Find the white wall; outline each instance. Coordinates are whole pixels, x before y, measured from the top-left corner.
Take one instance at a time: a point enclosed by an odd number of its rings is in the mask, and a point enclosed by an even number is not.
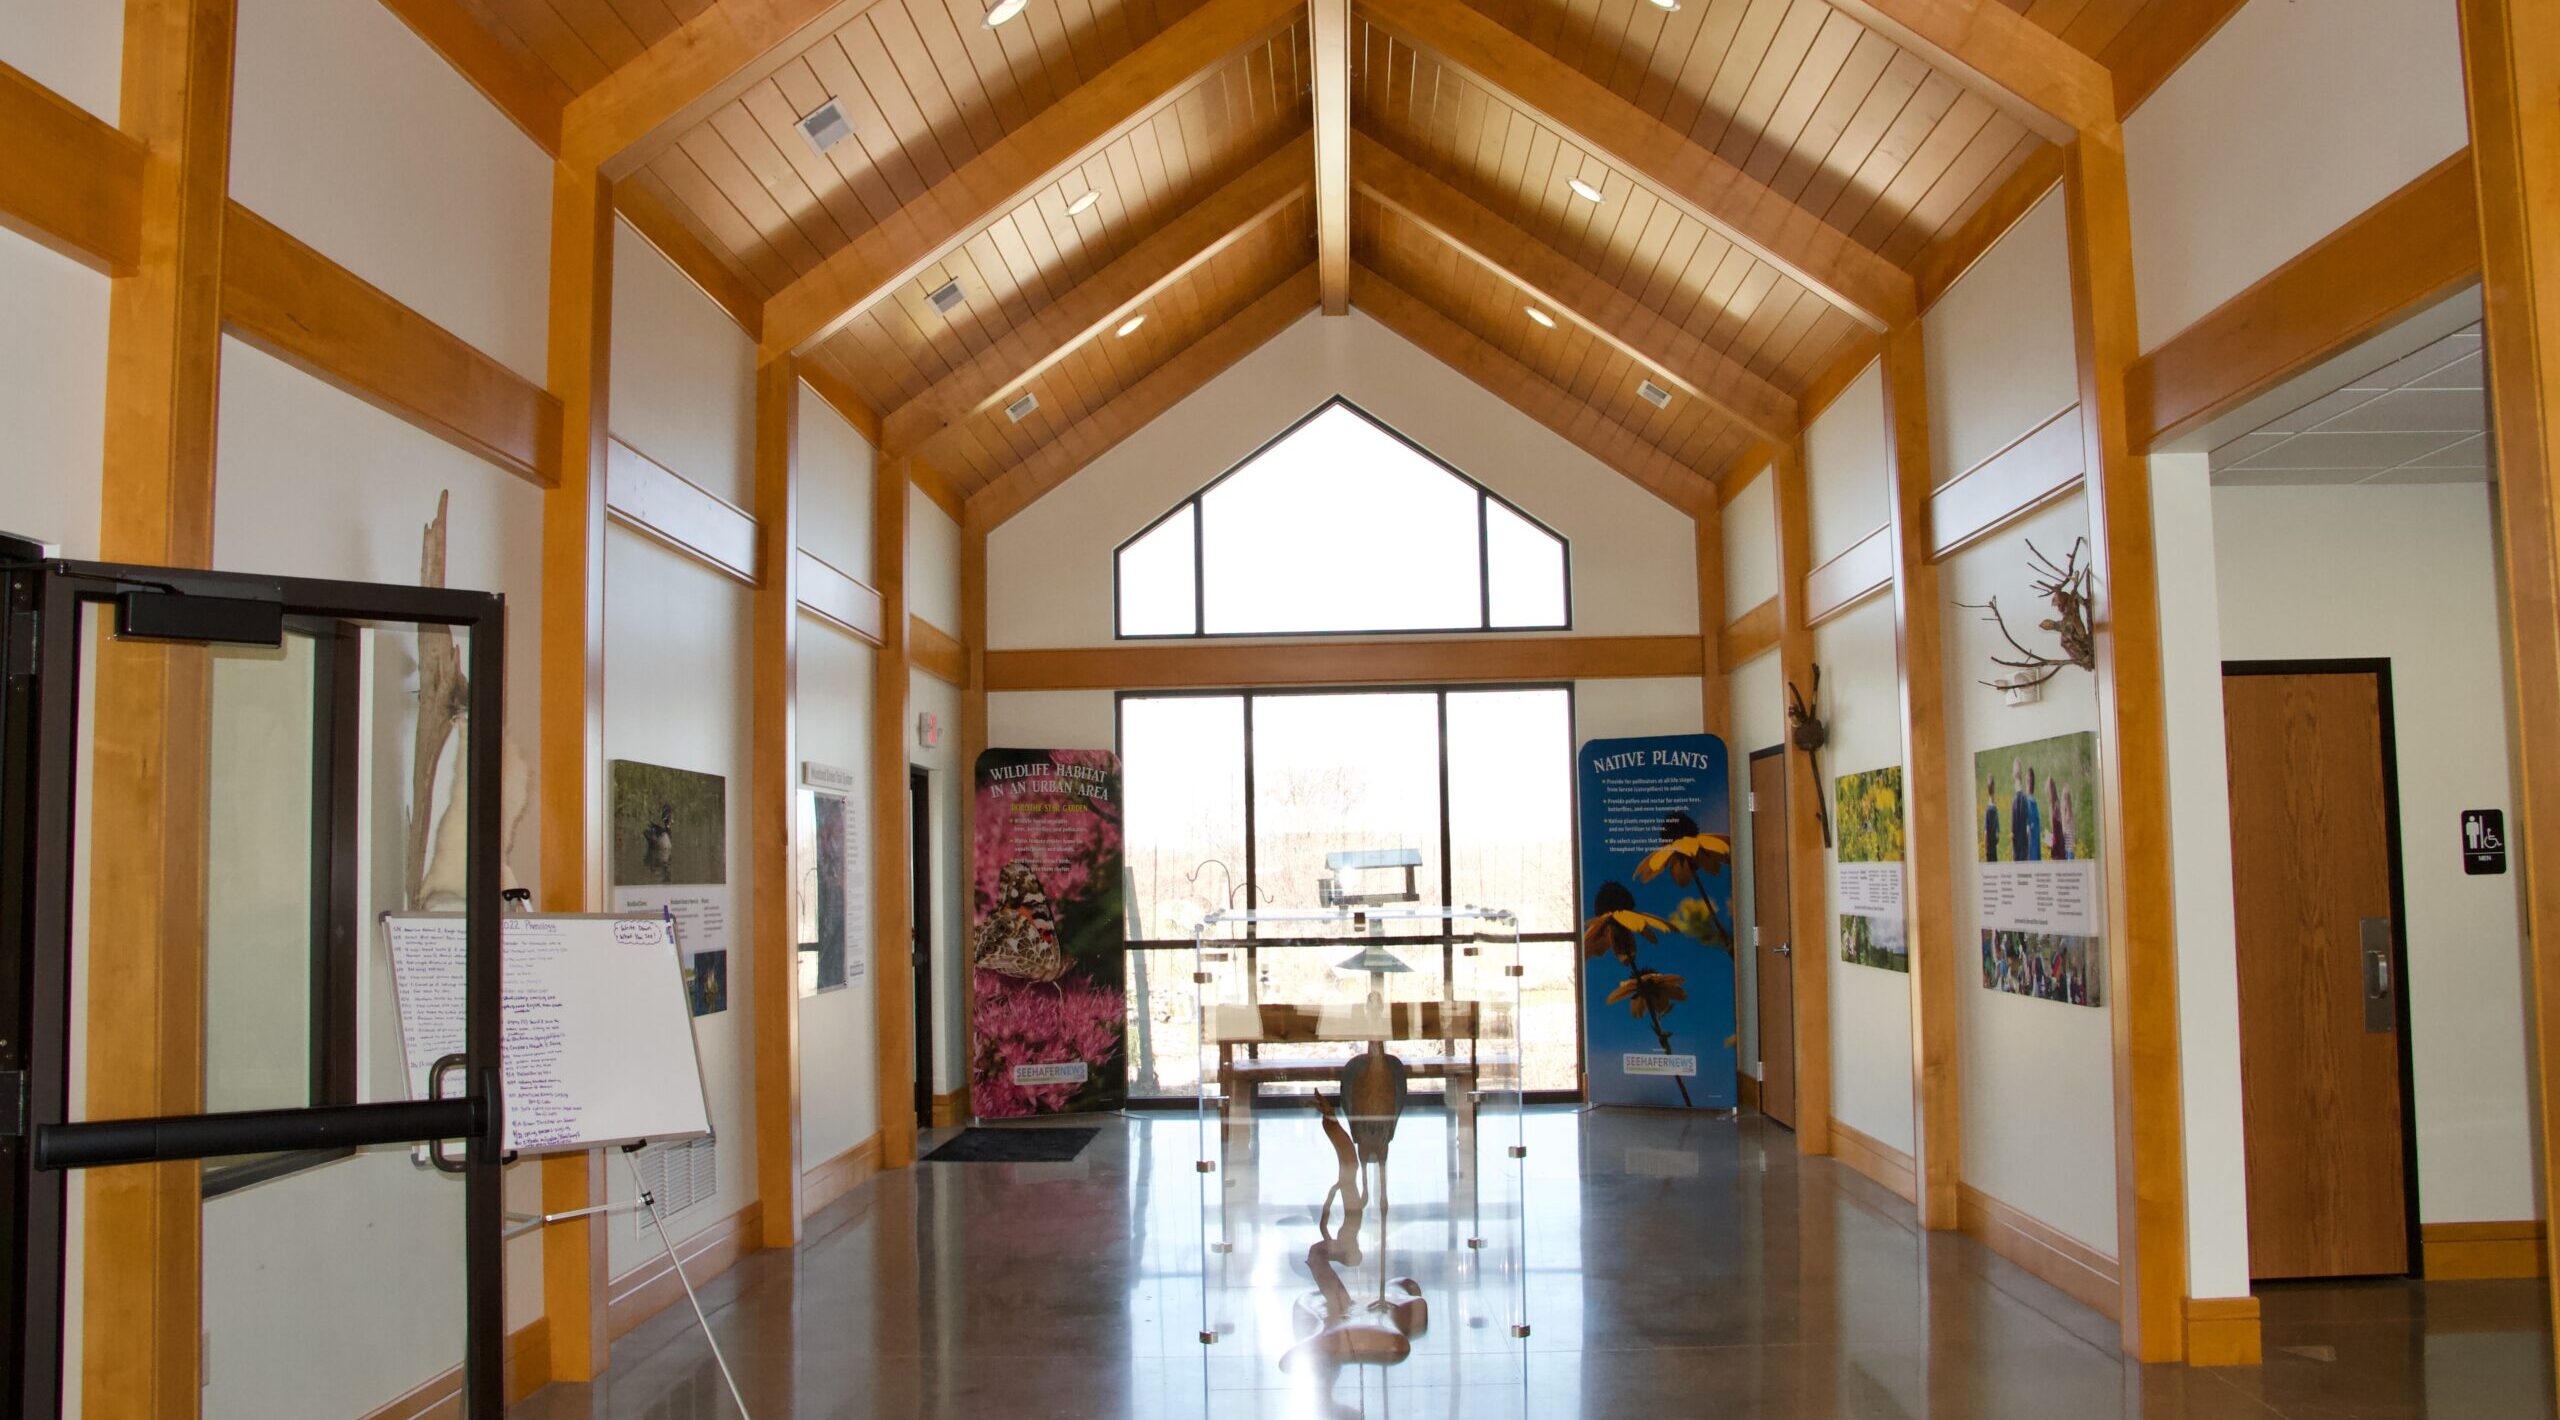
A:
[[[2230,660],[2385,657],[2391,661],[2401,824],[2408,995],[2415,1077],[2421,1218],[2428,1222],[2526,1219],[2538,1214],[2528,1094],[2527,982],[2515,876],[2465,876],[2455,831],[2465,808],[2500,808],[2515,822],[2495,536],[2488,487],[2461,485],[2215,489],[2213,504],[2223,655]]]
[[[98,553],[110,279],[11,232],[0,229],[0,330],[43,333],[43,338],[0,341],[0,425],[11,432],[0,452],[0,529],[58,545],[67,557],[94,558]]]
[[[956,637],[962,634],[960,599],[961,530],[942,508],[913,488],[909,497],[909,534],[906,571],[906,586],[909,613]]]
[[[1805,429],[1805,449],[1810,565],[1818,568],[1887,524],[1890,514],[1890,492],[1880,363],[1872,363]]]
[[[876,453],[834,409],[804,386],[797,401],[801,481],[798,509],[800,545],[847,574],[867,583],[871,580],[872,501]]]
[[[1359,312],[1346,318],[1303,320],[1244,359],[992,534],[989,550],[989,646],[999,648],[1102,645],[1113,641],[1112,552],[1119,543],[1337,392],[1516,504],[1571,540],[1575,635],[1696,633],[1695,536],[1690,520]]]
[[[1825,935],[1820,941],[1800,943],[1795,957],[1799,973],[1818,960],[1828,979],[1834,1120],[1905,1153],[1914,1149],[1910,976],[1840,961],[1836,925],[1839,913],[1836,783],[1845,774],[1903,763],[1892,600],[1881,594],[1814,629],[1815,660],[1823,669],[1820,712],[1828,722],[1831,739],[1822,757],[1823,793],[1835,827],[1835,847],[1824,854],[1826,891]]]
[[[1779,551],[1775,522],[1774,477],[1765,470],[1755,476],[1723,507],[1722,536],[1726,619],[1736,619],[1776,595],[1780,588]]]
[[[550,160],[385,6],[332,0],[247,0],[239,6],[232,126],[231,195],[251,209],[531,380],[545,378]]]
[[[2144,349],[2153,348],[2468,142],[2455,0],[2249,0],[2124,123],[2139,325]]]
[[[990,747],[1117,749],[1116,699],[1111,691],[1053,691],[1045,692],[998,692],[988,695],[988,740]]]
[[[2164,713],[2167,741],[2187,1201],[2189,1290],[2194,1297],[2240,1297],[2250,1292],[2234,914],[2213,499],[2206,455],[2154,455],[2151,461],[2163,650]]]
[[[1934,482],[1942,484],[1974,468],[2078,399],[2076,355],[2071,321],[2069,259],[2063,195],[2058,185],[1986,252],[1925,316],[1923,327]]]
[[[615,226],[611,421],[614,435],[633,448],[722,499],[747,510],[753,507],[755,345],[726,313],[624,223]]]
[[[124,8],[113,4],[60,4],[31,1],[0,6],[0,60],[113,126],[119,119]]]

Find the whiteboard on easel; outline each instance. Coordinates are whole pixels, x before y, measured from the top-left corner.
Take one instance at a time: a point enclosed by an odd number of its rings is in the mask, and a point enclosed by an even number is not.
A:
[[[708,1135],[712,1129],[673,924],[662,916],[511,915],[502,917],[502,1082],[506,1149],[525,1155]],[[467,922],[462,914],[384,914],[383,920],[406,1073],[412,1098],[427,1099],[434,1061],[463,1050]]]

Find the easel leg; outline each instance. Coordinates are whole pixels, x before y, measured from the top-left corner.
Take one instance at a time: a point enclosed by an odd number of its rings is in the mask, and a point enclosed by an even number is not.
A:
[[[668,1234],[655,1210],[653,1197],[648,1191],[636,1164],[637,1144],[622,1149],[643,1212],[661,1240],[662,1247],[695,1313],[709,1347],[741,1416],[751,1420],[750,1414],[700,1303]]]

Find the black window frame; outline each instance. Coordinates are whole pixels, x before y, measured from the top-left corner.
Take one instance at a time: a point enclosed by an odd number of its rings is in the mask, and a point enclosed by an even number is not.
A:
[[[1571,539],[1345,396],[1337,393],[1294,421],[1114,547],[1111,557],[1115,641],[1486,635],[1571,632],[1574,624],[1574,587]],[[1340,406],[1475,491],[1479,622],[1473,625],[1411,628],[1272,631],[1214,631],[1206,630],[1204,497],[1315,420]],[[1488,506],[1496,504],[1558,542],[1564,615],[1557,622],[1498,626],[1493,624]],[[1131,633],[1127,631],[1121,559],[1129,549],[1172,522],[1188,517],[1192,533],[1191,631]]]
[[[1255,699],[1311,696],[1431,694],[1434,698],[1437,729],[1440,903],[1450,902],[1454,879],[1449,806],[1448,697],[1453,694],[1561,690],[1567,707],[1567,760],[1575,824],[1579,822],[1578,775],[1572,773],[1572,759],[1579,742],[1577,686],[1568,681],[1462,682],[1118,690],[1114,698],[1114,751],[1126,761],[1126,705],[1133,700],[1238,698],[1242,703],[1244,847],[1242,876],[1230,888],[1245,904],[1259,902],[1258,853],[1255,830],[1255,732],[1253,707]],[[1570,1089],[1527,1090],[1523,1097],[1528,1103],[1570,1103],[1582,1100],[1586,1086],[1586,1041],[1584,959],[1579,951],[1570,954],[1575,998],[1575,1086]],[[1453,970],[1452,950],[1474,935],[1445,932],[1392,937],[1398,946],[1438,946],[1443,950],[1443,975]],[[1124,941],[1128,952],[1192,951],[1197,944],[1190,938],[1132,937]],[[1580,933],[1570,927],[1559,930],[1519,932],[1520,946],[1577,943]],[[1192,1108],[1197,1101],[1189,1095],[1129,1096],[1128,1108]],[[1580,851],[1569,849],[1573,902],[1582,902]],[[1248,923],[1245,933],[1249,972],[1256,952],[1250,942],[1259,932]]]

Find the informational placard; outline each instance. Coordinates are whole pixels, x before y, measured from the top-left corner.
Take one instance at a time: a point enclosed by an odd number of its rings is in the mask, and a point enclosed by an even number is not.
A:
[[[636,761],[616,760],[611,763],[612,907],[616,912],[666,915],[675,921],[690,1008],[695,1016],[724,1012],[728,1005],[728,970],[732,930],[731,891],[726,870],[727,827],[725,781],[720,775]]]
[[[1836,861],[1834,875],[1840,959],[1847,963],[1906,973],[1910,970],[1904,895],[1903,771],[1898,765],[1840,775],[1835,784]]]
[[[2095,733],[2083,732],[1977,752],[1975,759],[1978,885],[1983,984],[1985,989],[2084,1006],[2102,1006],[2105,973]]]
[[[710,1133],[710,1118],[671,925],[662,917],[522,915],[502,918],[501,1077],[506,1148],[524,1154],[562,1152],[634,1142],[698,1137]],[[464,1049],[467,928],[462,914],[389,914],[382,919],[389,953],[398,1029],[412,1098],[426,1099],[434,1062]]]
[[[1682,1108],[1735,1108],[1738,1100],[1729,754],[1714,735],[1683,735],[1596,740],[1584,744],[1578,757],[1587,1080],[1592,1103]]]
[[[804,788],[798,793],[798,818],[795,833],[795,865],[799,994],[804,997],[839,989],[865,974],[869,908],[861,846],[859,810],[852,800],[841,794]]]
[[[2507,852],[2502,809],[2473,809],[2461,811],[2461,836],[2465,875],[2497,875],[2506,872]]]
[[[1126,1097],[1126,956],[1121,771],[1117,756],[1105,751],[998,748],[983,752],[976,763],[976,848],[970,931],[973,1003],[971,1111],[994,1118],[1119,1108]]]

